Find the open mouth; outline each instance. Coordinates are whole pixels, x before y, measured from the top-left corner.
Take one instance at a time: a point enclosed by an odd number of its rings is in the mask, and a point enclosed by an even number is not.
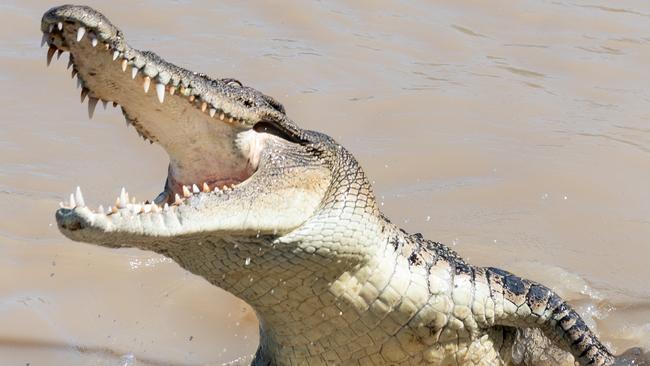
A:
[[[169,172],[163,192],[150,201],[138,202],[130,198],[124,187],[114,204],[90,210],[95,214],[113,215],[119,212],[139,214],[172,210],[194,196],[227,194],[245,184],[258,168],[261,152],[269,135],[289,135],[268,121],[284,117],[284,108],[273,99],[232,79],[214,80],[202,74],[189,71],[168,63],[152,52],[135,50],[127,45],[122,34],[102,15],[88,7],[62,6],[51,10],[44,15],[41,26],[43,34],[42,45],[48,45],[47,60],[48,66],[55,55],[59,57],[65,52],[69,52],[68,66],[81,91],[81,102],[88,101],[88,116],[92,118],[96,105],[101,101],[105,108],[108,102],[120,107],[128,123],[147,141],[161,145],[167,152],[170,158]],[[61,204],[62,208],[86,207],[81,189],[77,188],[68,201]]]

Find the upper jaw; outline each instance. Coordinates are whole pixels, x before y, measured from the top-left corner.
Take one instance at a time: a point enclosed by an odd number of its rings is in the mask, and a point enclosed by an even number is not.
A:
[[[120,105],[128,124],[133,126],[144,139],[160,144],[170,156],[169,175],[164,196],[166,202],[174,203],[174,193],[183,197],[182,187],[207,184],[210,190],[239,183],[250,177],[257,168],[263,136],[252,129],[260,121],[281,121],[282,125],[293,126],[286,119],[283,107],[271,98],[232,79],[214,80],[202,74],[189,71],[169,63],[152,52],[136,50],[128,46],[121,31],[100,13],[89,7],[66,5],[50,9],[42,18],[43,42],[49,44],[48,65],[55,52],[70,51],[70,64],[81,88],[82,103],[88,97],[88,108],[91,118],[98,100]]]
[[[259,121],[283,119],[284,109],[280,103],[254,89],[242,86],[240,82],[233,79],[214,80],[203,74],[190,71],[172,64],[150,51],[140,51],[128,46],[122,32],[118,29],[102,14],[87,6],[66,5],[53,8],[44,14],[41,23],[41,30],[43,34],[43,42],[48,44],[56,50],[73,52],[73,63],[77,66],[77,59],[84,56],[83,51],[91,48],[87,46],[106,51],[117,65],[124,70],[129,70],[144,80],[148,77],[148,83],[155,88],[158,99],[162,102],[167,94],[183,95],[197,108],[212,117],[228,123],[237,123],[250,127]],[[101,95],[106,100],[114,100],[115,95]]]

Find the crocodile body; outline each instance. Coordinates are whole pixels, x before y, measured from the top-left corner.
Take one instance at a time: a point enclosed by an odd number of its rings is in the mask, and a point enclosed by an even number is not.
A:
[[[152,52],[139,51],[128,46],[121,31],[100,13],[88,7],[66,5],[49,10],[43,17],[41,26],[48,49],[48,64],[56,52],[70,52],[70,64],[82,90],[82,100],[88,98],[90,116],[99,100],[120,105],[126,119],[144,138],[162,146],[170,156],[169,174],[163,192],[152,202],[134,203],[123,189],[114,206],[90,210],[79,189],[55,214],[61,232],[71,239],[111,247],[136,247],[165,254],[189,271],[251,304],[260,321],[260,343],[253,365],[382,365],[386,364],[441,365],[573,364],[573,358],[582,365],[612,365],[617,361],[572,308],[549,288],[502,270],[472,266],[446,246],[403,231],[381,214],[366,176],[354,157],[327,135],[297,127],[279,102],[233,79],[213,79],[170,64]]]

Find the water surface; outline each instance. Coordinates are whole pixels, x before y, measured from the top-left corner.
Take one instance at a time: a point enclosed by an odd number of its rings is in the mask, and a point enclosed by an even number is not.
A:
[[[282,101],[292,119],[304,127],[323,131],[335,137],[355,154],[375,184],[376,194],[386,214],[406,229],[448,244],[475,264],[499,266],[550,285],[570,300],[616,352],[637,344],[650,348],[650,116],[650,5],[645,1],[467,1],[255,2],[190,0],[186,1],[90,2],[123,29],[131,46],[155,51],[171,62],[218,77],[234,77]],[[253,353],[258,340],[255,316],[242,302],[155,254],[134,250],[111,250],[68,241],[58,233],[53,216],[58,203],[77,185],[83,186],[87,202],[111,203],[122,185],[141,199],[154,197],[162,188],[168,159],[162,149],[145,144],[127,127],[118,109],[98,110],[90,122],[63,60],[45,68],[45,50],[40,48],[40,15],[54,3],[8,0],[0,5],[0,106],[2,110],[0,150],[0,363],[10,365],[118,365],[137,360],[138,364],[171,365],[221,364]]]

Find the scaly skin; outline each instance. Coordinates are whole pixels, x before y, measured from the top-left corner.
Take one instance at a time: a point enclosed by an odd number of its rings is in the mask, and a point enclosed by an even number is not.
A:
[[[171,157],[166,187],[153,204],[129,202],[125,191],[108,213],[88,209],[79,190],[55,215],[61,232],[71,239],[111,247],[132,246],[168,255],[186,269],[244,300],[254,308],[260,322],[260,343],[254,365],[368,365],[401,364],[462,365],[549,364],[572,363],[569,353],[582,365],[612,365],[615,359],[573,309],[549,288],[496,268],[470,266],[448,247],[402,231],[380,213],[369,182],[354,158],[328,136],[296,127],[277,101],[232,79],[215,80],[174,66],[152,53],[129,48],[121,32],[100,13],[85,6],[64,6],[51,9],[43,17],[41,28],[50,47],[49,58],[58,50],[69,51],[74,72],[80,79],[82,98],[88,96],[90,115],[98,100],[117,102],[128,120],[145,139],[161,144]],[[519,343],[539,338],[540,342],[527,342],[527,349],[537,349],[544,357],[512,353]]]

